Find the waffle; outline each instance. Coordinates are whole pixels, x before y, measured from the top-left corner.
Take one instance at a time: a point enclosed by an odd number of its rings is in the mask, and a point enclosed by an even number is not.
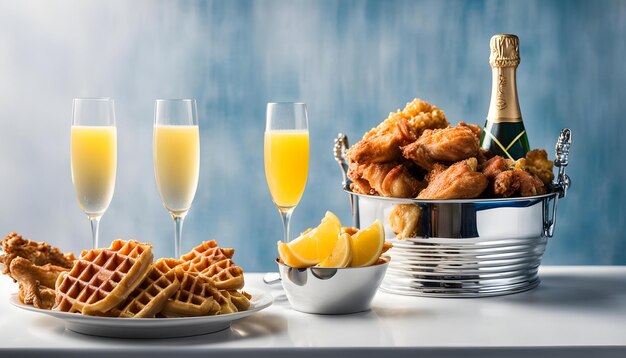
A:
[[[110,316],[128,318],[153,318],[157,313],[161,311],[167,300],[177,292],[180,287],[180,283],[177,278],[174,269],[175,266],[174,262],[179,260],[163,258],[155,262],[151,268],[150,272],[140,285],[117,307],[111,310]]]
[[[236,312],[245,311],[250,307],[250,303],[249,299],[246,294],[238,291],[228,291],[224,290],[219,292],[222,295],[223,299],[217,301],[220,305],[220,310],[219,314],[232,313]]]
[[[142,244],[133,240],[126,241],[120,240],[114,240],[109,249],[96,249],[83,252],[70,271],[61,274],[56,282],[56,306],[60,311],[73,312],[80,312],[84,314],[96,314],[108,311],[120,304],[142,282],[150,270],[153,259],[152,246],[148,244]]]
[[[213,281],[216,288],[222,290],[235,290],[243,288],[244,284],[244,277],[242,268],[234,264],[231,259],[234,253],[234,249],[228,248],[220,248],[214,240],[204,242],[190,252],[181,257],[184,262],[181,266],[186,272],[196,272],[204,275],[208,277]]]
[[[243,288],[244,282],[243,270],[230,259],[226,259],[212,263],[210,259],[206,257],[198,257],[193,260],[185,262],[179,266],[185,271],[199,273],[211,279],[216,288],[222,290],[235,290]]]
[[[228,291],[224,290],[220,290],[222,291],[217,291],[213,293],[213,297],[219,306],[219,310],[215,314],[226,314],[238,312],[237,307],[231,299],[231,296]]]
[[[169,317],[199,316],[215,314],[220,311],[220,305],[215,301],[214,297],[219,295],[219,291],[213,286],[213,281],[201,274],[184,271],[181,267],[177,267],[174,271],[180,284],[178,291],[166,302],[162,310],[158,316]]]
[[[206,257],[213,263],[227,259],[232,259],[235,250],[231,248],[220,248],[215,240],[211,240],[203,242],[198,246],[193,249],[188,253],[181,256],[181,260],[186,261],[191,261],[199,257]]]

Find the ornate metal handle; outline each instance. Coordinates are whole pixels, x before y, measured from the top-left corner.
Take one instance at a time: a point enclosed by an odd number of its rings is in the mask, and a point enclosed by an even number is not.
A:
[[[333,151],[334,157],[338,164],[342,172],[343,179],[343,183],[342,183],[344,190],[349,188],[348,178],[347,174],[349,169],[349,164],[346,158],[346,152],[348,151],[349,147],[347,135],[339,133],[334,143]],[[359,208],[358,201],[358,197],[350,193],[349,196],[351,208],[353,219],[353,227],[360,228]]]
[[[544,236],[549,237],[553,236],[556,223],[556,216],[558,203],[559,199],[565,197],[568,189],[571,185],[571,181],[565,170],[569,162],[570,147],[572,138],[570,129],[564,127],[561,131],[555,147],[555,155],[556,157],[554,161],[555,166],[559,168],[558,174],[553,183],[553,190],[559,194],[553,198],[552,214],[549,213],[549,200],[544,201]]]
[[[571,130],[567,128],[561,130],[561,132],[557,141],[555,150],[556,158],[554,162],[555,166],[559,168],[558,176],[555,179],[554,188],[560,192],[560,197],[562,198],[566,196],[567,190],[571,184],[571,180],[567,174],[565,174],[565,169],[569,162],[569,158],[571,142]]]
[[[333,150],[334,157],[339,165],[342,172],[343,179],[343,183],[344,190],[347,186],[348,179],[347,174],[349,169],[349,165],[346,159],[346,153],[349,147],[347,135],[340,132],[335,140]]]

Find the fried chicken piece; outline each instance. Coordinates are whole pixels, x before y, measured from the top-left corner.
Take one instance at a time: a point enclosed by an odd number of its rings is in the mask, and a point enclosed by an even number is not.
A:
[[[424,183],[412,176],[405,164],[401,163],[389,162],[391,163],[379,163],[365,164],[351,163],[348,175],[353,183],[359,183],[359,190],[363,190],[367,186],[360,182],[365,179],[370,187],[369,194],[374,195],[378,194],[388,197],[407,198],[416,196],[419,191],[425,187]]]
[[[486,161],[483,165],[482,173],[491,181],[495,179],[501,172],[509,170],[514,163],[510,160],[502,157],[497,155]]]
[[[480,172],[477,172],[478,162],[476,158],[468,158],[470,159],[458,162],[441,172],[435,175],[430,175],[431,179],[426,189],[421,191],[417,198],[422,199],[466,199],[479,197],[488,185],[488,181],[485,175]]]
[[[69,271],[69,268],[66,268],[50,264],[42,265],[36,265],[30,261],[21,257],[16,257],[11,263],[9,270],[12,278],[18,282],[22,279],[27,279],[33,281],[39,281],[44,286],[54,288],[58,277],[62,272]]]
[[[72,253],[66,254],[44,242],[36,242],[26,239],[15,233],[11,233],[1,241],[4,254],[0,256],[0,263],[4,264],[3,273],[9,275],[14,281],[18,282],[19,292],[19,299],[26,304],[33,304],[35,308],[51,309],[55,302],[55,293],[54,289],[57,277],[63,272],[72,268],[75,258]]]
[[[415,99],[411,102],[407,103],[404,109],[389,114],[388,118],[364,135],[362,140],[358,142],[347,151],[347,158],[352,162],[356,162],[364,164],[386,162],[397,160],[403,156],[400,147],[413,142],[420,136],[425,129],[445,128],[448,124],[444,114],[440,109],[426,102],[419,99]]]
[[[535,175],[542,181],[545,186],[547,186],[551,183],[554,178],[553,169],[554,164],[552,160],[548,160],[547,153],[544,149],[537,149],[529,151],[526,155],[525,162],[525,170]]]
[[[51,310],[54,307],[56,294],[54,289],[43,286],[37,281],[31,285],[27,285],[19,284],[19,288],[18,297],[21,302],[25,304],[32,304],[36,308]]]
[[[519,195],[523,197],[528,196],[542,195],[546,193],[546,188],[543,182],[540,178],[533,174],[520,170],[513,170],[516,174],[517,179],[520,183]]]
[[[12,232],[2,240],[1,244],[5,255],[1,256],[0,260],[5,266],[3,273],[7,274],[12,260],[18,257],[22,257],[32,262],[36,265],[41,265],[50,264],[67,268],[71,268],[76,257],[71,253],[67,254],[63,254],[58,248],[52,247],[47,243],[43,242],[37,242],[25,239],[16,233]]]
[[[498,196],[505,197],[510,197],[514,195],[519,189],[520,183],[515,174],[514,170],[506,170],[500,172],[493,177],[493,181],[492,188],[494,194]]]
[[[406,146],[402,147],[402,153],[405,158],[413,160],[416,164],[425,169],[430,170],[436,162],[442,162],[453,163],[479,155],[479,145],[480,127],[462,122],[457,125],[441,129],[429,130],[425,130],[421,136],[414,142]]]
[[[35,264],[27,259],[18,256],[11,261],[9,269],[9,274],[19,285],[19,297],[22,302],[26,304],[33,304],[35,308],[51,309],[55,302],[55,293],[54,289],[57,278],[62,273],[70,269],[50,264],[46,264],[41,266]]]
[[[410,130],[406,119],[400,118],[392,125],[386,128],[384,132],[377,133],[358,142],[347,151],[346,155],[351,162],[366,163],[378,163],[392,161],[402,158],[400,147],[413,142],[416,138]]]
[[[430,171],[426,174],[424,179],[428,182],[430,182],[438,175],[445,171],[449,166],[439,163],[435,163]]]
[[[402,239],[416,237],[420,221],[421,213],[420,209],[417,205],[409,204],[396,204],[390,213],[388,219],[390,223],[392,230],[396,236],[397,239],[402,240]]]
[[[546,193],[546,188],[543,182],[535,175],[520,169],[513,169],[504,171],[496,175],[492,185],[492,190],[496,196],[505,197],[511,197],[517,194],[522,197],[529,196],[541,195]]]
[[[354,192],[359,194],[376,195],[380,195],[376,190],[372,188],[367,180],[363,178],[363,171],[362,173],[363,166],[355,162],[350,162],[349,169],[347,175],[352,182],[350,185],[350,189]]]

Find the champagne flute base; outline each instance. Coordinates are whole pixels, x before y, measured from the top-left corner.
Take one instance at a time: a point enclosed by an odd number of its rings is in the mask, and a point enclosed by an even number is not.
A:
[[[179,258],[181,257],[181,250],[182,232],[184,219],[186,215],[186,212],[182,214],[172,214],[172,218],[173,218],[175,226],[174,249],[174,257]]]
[[[290,207],[280,207],[279,205],[278,209],[281,216],[282,221],[284,230],[284,242],[286,243],[290,241],[290,222],[291,216],[295,207],[296,206]]]
[[[90,224],[91,222],[92,236],[92,249],[95,249],[99,247],[99,224],[101,217],[102,216],[89,216]]]

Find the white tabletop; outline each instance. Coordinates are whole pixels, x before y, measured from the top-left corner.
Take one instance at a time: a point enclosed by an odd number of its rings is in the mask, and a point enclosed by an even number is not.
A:
[[[115,353],[116,357],[127,356],[174,356],[189,357],[225,353],[223,357],[302,356],[379,356],[387,350],[395,356],[411,355],[481,357],[511,356],[626,357],[626,267],[545,267],[540,270],[541,285],[534,290],[509,296],[473,299],[446,299],[407,297],[378,292],[370,312],[338,316],[323,316],[301,313],[291,309],[279,286],[269,287],[261,283],[262,274],[246,273],[247,287],[268,290],[275,298],[274,304],[268,309],[233,323],[231,329],[213,334],[186,338],[151,340],[112,339],[82,335],[65,330],[63,322],[52,317],[22,310],[9,304],[8,298],[17,288],[7,277],[0,278],[0,314],[0,354],[48,357],[53,355],[91,357]]]

